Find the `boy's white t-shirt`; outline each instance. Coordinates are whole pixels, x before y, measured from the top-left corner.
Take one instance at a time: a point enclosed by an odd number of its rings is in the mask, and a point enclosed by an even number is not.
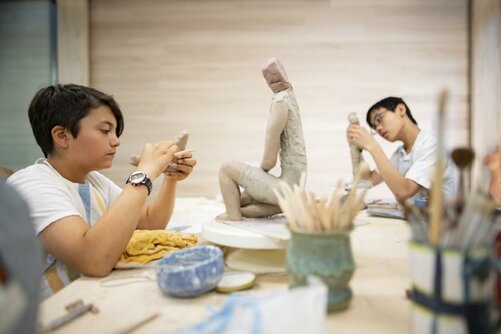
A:
[[[91,226],[101,217],[120,194],[123,190],[99,172],[90,172],[84,184],[74,183],[64,178],[44,159],[40,159],[34,164],[18,171],[8,178],[7,183],[14,187],[26,201],[30,209],[30,213],[37,235],[52,223],[69,216],[80,216]],[[47,252],[44,269],[46,271],[55,263],[59,278],[64,285],[70,284],[73,273],[60,261]],[[43,280],[42,297],[47,299],[53,292],[47,278]]]
[[[403,144],[397,148],[390,159],[392,164],[404,177],[414,181],[425,189],[431,189],[431,179],[436,165],[438,144],[435,138],[428,132],[424,130],[420,130],[410,153],[406,154]],[[445,159],[443,182],[443,192],[446,197],[452,197],[456,196],[458,179],[457,172],[449,155],[444,153]],[[423,195],[419,192],[414,197]]]

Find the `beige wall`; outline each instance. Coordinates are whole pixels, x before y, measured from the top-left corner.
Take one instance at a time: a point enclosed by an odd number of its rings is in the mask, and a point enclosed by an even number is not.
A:
[[[477,178],[487,176],[481,168],[482,158],[492,150],[496,144],[501,144],[501,0],[479,0],[473,1],[472,16],[472,134],[472,144],[477,154],[474,183],[480,182],[485,184],[486,180]]]
[[[57,0],[57,21],[58,29],[57,40],[58,46],[57,50],[58,64],[58,81],[61,83],[72,83],[85,85],[89,85],[89,63],[90,59],[89,54],[89,0]]]
[[[354,110],[365,121],[365,112],[371,104],[388,95],[403,96],[422,127],[433,131],[438,92],[443,88],[448,88],[452,96],[448,108],[446,136],[448,148],[467,143],[468,138],[467,31],[466,0],[443,0],[429,1],[407,0],[301,1],[288,0],[258,1],[228,1],[100,0],[90,2],[90,84],[114,95],[122,106],[126,120],[122,144],[113,169],[105,173],[121,185],[131,170],[127,163],[129,154],[140,152],[144,143],[172,137],[183,128],[191,133],[188,147],[195,148],[199,164],[192,176],[179,187],[179,195],[214,196],[218,190],[217,172],[221,162],[231,159],[259,164],[263,148],[265,128],[271,93],[260,74],[260,67],[269,56],[276,56],[282,60],[293,84],[301,111],[308,155],[308,185],[317,192],[327,191],[338,178],[351,178],[349,152],[345,139],[346,115]],[[395,146],[384,144],[385,149],[389,154]]]

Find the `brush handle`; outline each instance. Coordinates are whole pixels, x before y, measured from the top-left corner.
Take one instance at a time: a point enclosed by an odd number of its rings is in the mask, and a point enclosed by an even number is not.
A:
[[[442,190],[443,164],[441,161],[437,161],[433,183],[431,191],[430,210],[430,222],[429,237],[429,241],[432,245],[436,245],[439,243],[441,231],[442,207],[443,202],[442,195]]]
[[[441,232],[442,208],[443,201],[442,194],[443,178],[444,168],[443,161],[444,153],[443,155],[444,145],[443,132],[445,112],[445,107],[447,102],[448,94],[447,90],[443,90],[439,97],[438,119],[437,130],[438,131],[437,138],[438,142],[436,167],[434,173],[432,184],[430,206],[430,220],[429,241],[432,245],[436,245],[439,243]]]

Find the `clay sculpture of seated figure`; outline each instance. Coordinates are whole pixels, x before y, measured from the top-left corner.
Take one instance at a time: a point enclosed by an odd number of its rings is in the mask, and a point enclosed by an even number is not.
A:
[[[219,182],[225,206],[226,212],[217,217],[218,220],[242,220],[242,217],[255,218],[270,216],[282,212],[272,190],[279,187],[280,182],[285,182],[291,185],[298,184],[302,173],[306,173],[307,160],[299,109],[292,88],[282,64],[275,58],[270,58],[262,69],[262,73],[268,85],[274,93],[268,117],[264,151],[260,167],[253,166],[235,161],[222,163],[219,173]],[[268,172],[276,165],[278,156],[280,160],[281,173],[279,177],[273,175]],[[245,190],[241,193],[240,186]]]

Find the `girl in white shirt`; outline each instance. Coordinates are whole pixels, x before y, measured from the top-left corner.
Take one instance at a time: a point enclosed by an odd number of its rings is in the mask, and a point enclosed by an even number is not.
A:
[[[384,181],[400,203],[410,198],[426,195],[431,186],[430,172],[434,168],[437,157],[437,141],[431,134],[419,128],[407,105],[400,97],[387,97],[369,108],[366,119],[369,126],[385,139],[391,142],[399,141],[403,143],[388,160],[381,147],[367,129],[357,124],[350,124],[347,130],[347,138],[350,144],[354,144],[370,153],[376,163],[377,169],[364,176],[374,185]],[[456,196],[457,178],[455,169],[449,157],[446,157],[443,184],[443,191],[446,196]]]

